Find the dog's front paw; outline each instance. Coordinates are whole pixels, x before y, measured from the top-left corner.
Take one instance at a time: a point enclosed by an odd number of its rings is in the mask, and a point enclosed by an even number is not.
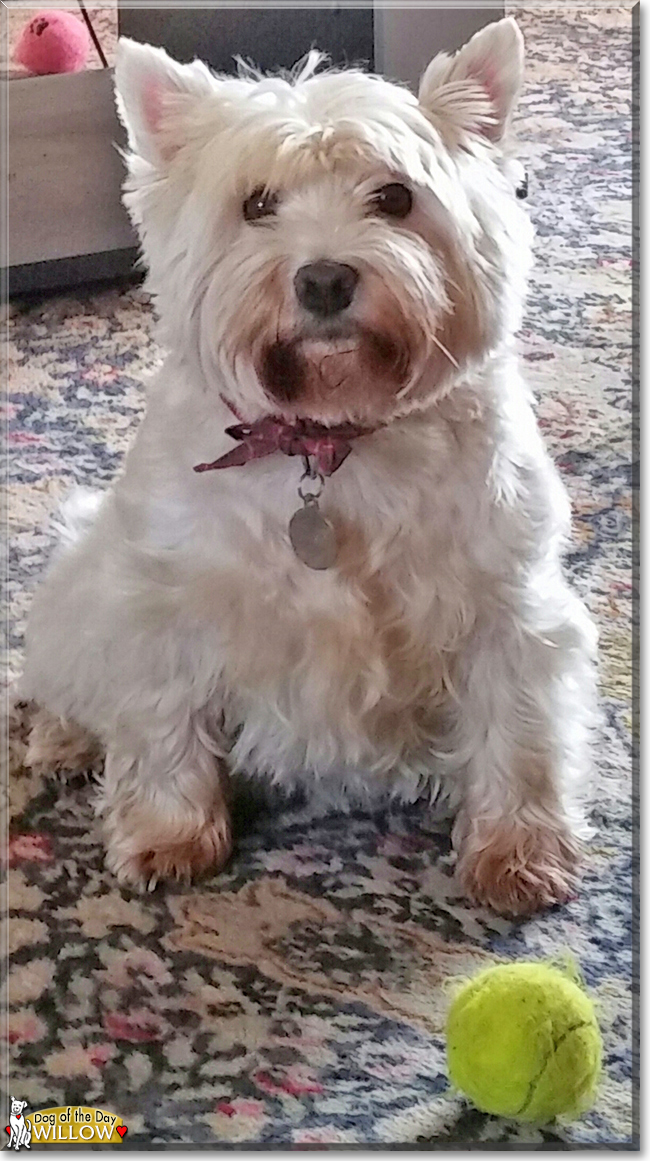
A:
[[[216,873],[225,865],[232,851],[232,833],[229,813],[224,809],[194,828],[184,827],[180,832],[160,831],[156,833],[152,827],[136,832],[123,833],[119,827],[114,828],[107,850],[107,863],[120,882],[152,890],[160,880],[172,879],[188,883],[197,877],[210,871]]]
[[[497,824],[479,823],[470,827],[461,845],[458,866],[458,877],[465,892],[473,903],[488,906],[498,913],[509,916],[524,916],[566,902],[575,894],[580,856],[580,846],[565,828],[530,824],[515,820]]]

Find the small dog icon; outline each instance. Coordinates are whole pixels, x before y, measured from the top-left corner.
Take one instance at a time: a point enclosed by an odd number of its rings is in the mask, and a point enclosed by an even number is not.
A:
[[[23,1111],[27,1105],[27,1101],[19,1101],[12,1097],[11,1099],[10,1126],[10,1133],[9,1148],[13,1147],[16,1150],[23,1146],[29,1149],[31,1146],[31,1126],[29,1122],[24,1119]]]

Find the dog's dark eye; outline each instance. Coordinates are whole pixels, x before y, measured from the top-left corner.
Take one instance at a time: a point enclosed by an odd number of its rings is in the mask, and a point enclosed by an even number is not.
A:
[[[524,173],[524,177],[516,189],[516,197],[519,199],[523,199],[527,198],[528,194],[528,177],[526,173]]]
[[[380,189],[373,195],[372,202],[373,208],[378,212],[387,216],[402,219],[408,216],[412,208],[413,202],[412,194],[409,188],[403,184],[395,182],[386,185]]]
[[[251,222],[276,214],[279,199],[277,194],[259,187],[243,202],[243,215],[245,220]]]

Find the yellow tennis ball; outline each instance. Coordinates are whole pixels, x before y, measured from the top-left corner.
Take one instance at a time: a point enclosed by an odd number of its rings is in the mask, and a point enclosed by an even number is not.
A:
[[[514,963],[486,969],[462,988],[452,1003],[447,1022],[447,1055],[450,1080],[483,1112],[530,1122],[545,1123],[557,1116],[576,1117],[592,1104],[602,1065],[602,1039],[591,1000],[574,979],[557,968],[538,963]]]

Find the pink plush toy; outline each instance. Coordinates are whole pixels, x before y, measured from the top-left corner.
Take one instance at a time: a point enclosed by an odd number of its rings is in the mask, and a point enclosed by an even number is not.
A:
[[[43,10],[33,16],[23,30],[14,51],[14,60],[32,74],[39,75],[82,71],[86,63],[90,47],[90,38],[85,24],[72,13],[66,10]]]

